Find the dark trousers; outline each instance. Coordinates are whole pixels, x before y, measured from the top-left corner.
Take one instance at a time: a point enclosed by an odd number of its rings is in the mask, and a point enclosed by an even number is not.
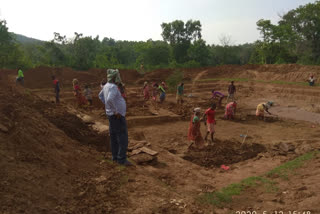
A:
[[[56,92],[56,103],[60,103],[60,98],[59,93],[61,92],[57,91]]]
[[[108,116],[109,122],[110,141],[111,147],[112,156],[112,160],[118,162],[119,164],[123,164],[126,162],[127,158],[126,153],[127,153],[128,143],[128,136],[127,123],[125,117],[121,116],[120,119],[113,115],[114,116]]]

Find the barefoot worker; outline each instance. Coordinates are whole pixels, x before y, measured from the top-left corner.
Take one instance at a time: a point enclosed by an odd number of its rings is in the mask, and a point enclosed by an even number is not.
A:
[[[56,96],[56,104],[59,104],[60,102],[60,95],[59,97],[60,89],[60,84],[58,80],[55,76],[52,76],[54,91],[56,95],[55,98]]]
[[[200,127],[200,119],[201,109],[199,108],[195,108],[193,111],[190,122],[188,132],[188,140],[192,142],[191,143],[189,147],[194,143],[199,148],[203,148],[204,146],[204,141],[201,134]]]
[[[86,98],[82,95],[80,85],[79,87],[79,83],[77,79],[73,79],[72,84],[73,82],[74,95],[76,98],[76,102],[79,107],[87,104],[87,102]]]
[[[159,85],[158,84],[154,82],[152,86],[152,104],[155,110],[159,109],[158,108],[157,106],[157,102],[158,92],[159,92],[158,89]]]
[[[311,74],[308,80],[309,84],[309,86],[314,86],[315,84],[315,79],[313,75]]]
[[[111,147],[112,156],[112,160],[122,165],[129,166],[133,165],[127,159],[126,155],[128,146],[128,134],[126,118],[125,119],[126,111],[126,103],[123,97],[118,89],[117,83],[121,82],[120,74],[118,70],[108,69],[107,72],[107,76],[108,82],[104,86],[100,92],[99,95],[100,100],[105,104],[105,109],[109,122],[109,127]]]
[[[231,81],[231,83],[228,88],[228,93],[227,102],[226,100],[227,104],[230,98],[232,100],[233,102],[235,98],[234,97],[234,96],[236,92],[236,88],[234,84],[234,81]]]
[[[266,103],[262,103],[258,104],[256,111],[256,116],[260,119],[264,119],[264,112],[266,112],[270,115],[272,114],[269,111],[269,110],[273,104],[273,103],[274,102],[270,101]]]
[[[90,106],[92,106],[93,102],[92,91],[87,83],[85,86],[84,93],[85,97],[89,103]]]
[[[211,135],[211,143],[213,143],[213,137],[215,132],[215,128],[214,127],[216,123],[215,118],[215,113],[216,105],[214,102],[211,107],[205,111],[204,115],[203,116],[203,120],[207,121],[205,123],[207,126],[207,132],[205,137],[205,141],[207,141],[207,138],[210,132]]]
[[[235,115],[236,111],[237,104],[236,101],[235,101],[228,103],[226,106],[224,118],[228,120],[231,119],[229,120],[233,120]]]
[[[183,101],[184,89],[184,83],[180,83],[177,88],[176,99],[178,107],[179,112],[183,111],[182,110]]]
[[[150,97],[150,95],[148,83],[147,81],[144,82],[143,91],[144,101],[143,108],[145,106]]]
[[[219,102],[219,108],[222,104],[222,100],[224,99],[225,95],[222,93],[218,91],[214,91],[216,90],[214,88],[212,91],[212,99],[219,99],[218,104]]]
[[[16,84],[19,83],[23,86],[24,86],[24,76],[23,72],[19,67],[18,72],[18,76],[16,78]]]
[[[160,84],[158,88],[160,93],[160,103],[161,103],[165,100],[166,96],[166,91],[165,90],[166,86],[165,85],[163,81],[161,85]]]

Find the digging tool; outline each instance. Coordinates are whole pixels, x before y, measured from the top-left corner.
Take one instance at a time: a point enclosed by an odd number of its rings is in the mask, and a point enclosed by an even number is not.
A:
[[[188,149],[194,144],[193,140],[188,147]]]
[[[247,129],[246,135],[245,135],[243,140],[241,146],[243,145],[246,139],[248,134],[248,130]]]

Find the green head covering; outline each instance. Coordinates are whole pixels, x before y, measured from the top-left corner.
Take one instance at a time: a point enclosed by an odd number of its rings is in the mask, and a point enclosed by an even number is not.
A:
[[[109,82],[114,79],[116,83],[121,83],[121,79],[120,74],[118,69],[108,69],[107,72],[107,78],[108,82]]]

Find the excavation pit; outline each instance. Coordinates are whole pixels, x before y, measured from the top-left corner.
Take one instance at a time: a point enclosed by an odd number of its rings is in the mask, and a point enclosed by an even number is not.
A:
[[[204,149],[190,148],[185,154],[183,158],[184,159],[201,166],[208,167],[219,167],[224,164],[228,165],[236,163],[250,159],[256,157],[258,154],[266,151],[266,147],[260,144],[255,143],[249,144],[246,143],[242,144],[241,142],[225,141],[215,140],[215,142],[211,145],[206,146]]]

